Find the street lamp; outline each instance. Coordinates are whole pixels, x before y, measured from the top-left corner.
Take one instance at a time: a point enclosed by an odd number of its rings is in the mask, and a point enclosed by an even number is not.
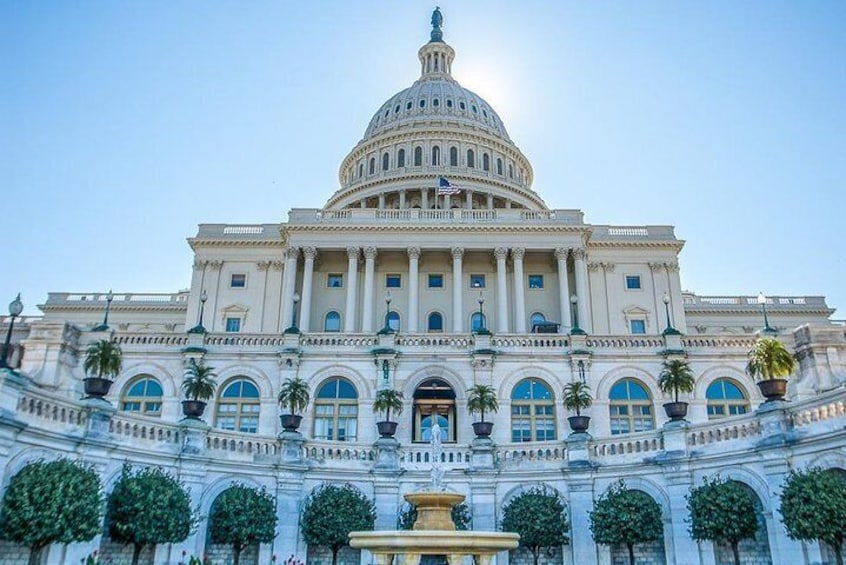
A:
[[[204,309],[205,304],[208,299],[208,296],[204,288],[200,297],[200,307],[198,317],[198,321],[197,325],[189,330],[188,333],[193,334],[202,334],[207,333],[203,325]]]
[[[572,335],[586,335],[585,331],[579,327],[578,314],[578,297],[575,293],[570,297],[570,301],[572,308],[573,320],[573,324],[570,333]]]
[[[758,302],[762,307],[764,322],[764,327],[762,333],[772,334],[776,334],[778,331],[771,327],[768,322],[768,318],[766,309],[767,297],[761,292],[760,292],[757,299]]]
[[[397,331],[392,327],[390,323],[391,317],[391,309],[392,295],[390,290],[386,290],[385,293],[384,298],[386,305],[386,311],[384,323],[384,327],[377,334],[386,335]]]
[[[10,348],[10,344],[15,318],[21,314],[23,310],[23,305],[20,299],[20,292],[17,296],[9,305],[9,313],[11,318],[3,348],[2,356],[0,356],[0,368],[4,368],[8,369],[10,368],[7,362],[8,353]]]
[[[103,331],[107,331],[109,328],[108,323],[108,319],[110,311],[110,306],[114,298],[114,295],[111,289],[107,292],[106,298],[107,304],[104,316],[103,322],[92,329],[92,331],[102,332]]]
[[[663,335],[678,335],[681,333],[673,327],[670,312],[669,305],[671,300],[669,294],[665,292],[662,299],[665,306],[666,315],[667,321],[667,326],[663,332]]]
[[[300,301],[301,297],[299,293],[295,292],[292,297],[293,302],[292,321],[291,326],[285,330],[285,334],[300,334],[299,330],[297,326],[297,307]]]
[[[477,299],[479,306],[478,316],[479,318],[478,327],[476,330],[476,334],[486,335],[490,335],[491,332],[487,329],[486,325],[486,321],[483,309],[483,307],[485,300],[484,295],[482,290],[479,291],[479,296]]]

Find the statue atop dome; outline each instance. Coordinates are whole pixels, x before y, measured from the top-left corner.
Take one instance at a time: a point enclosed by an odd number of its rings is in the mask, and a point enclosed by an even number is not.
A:
[[[439,7],[436,7],[432,14],[431,21],[432,28],[430,42],[442,42],[443,34],[441,28],[443,21],[443,17]]]

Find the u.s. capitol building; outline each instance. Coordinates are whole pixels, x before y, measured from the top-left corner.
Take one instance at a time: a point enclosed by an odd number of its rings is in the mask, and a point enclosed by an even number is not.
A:
[[[780,518],[778,496],[787,471],[813,465],[846,470],[846,327],[834,322],[823,297],[701,296],[681,290],[678,257],[683,245],[670,225],[622,226],[587,224],[580,209],[549,209],[533,186],[533,166],[512,140],[496,110],[453,78],[454,51],[443,39],[438,21],[418,54],[421,78],[379,106],[360,140],[339,165],[339,188],[320,208],[290,210],[287,222],[255,225],[203,224],[188,242],[195,255],[190,289],[172,294],[50,293],[39,318],[17,318],[8,359],[22,377],[3,372],[0,463],[5,485],[27,462],[64,455],[94,463],[109,491],[124,463],[163,466],[184,481],[204,517],[219,494],[235,482],[264,487],[277,498],[279,525],[275,541],[247,551],[247,562],[264,563],[294,555],[309,563],[323,563],[327,554],[306,546],[299,533],[297,514],[309,491],[323,482],[350,482],[377,502],[377,528],[394,529],[403,494],[426,484],[430,468],[428,438],[434,422],[441,427],[446,487],[467,495],[474,529],[498,529],[503,505],[524,489],[543,484],[562,493],[572,524],[571,543],[546,554],[543,562],[585,565],[617,563],[626,550],[593,544],[587,522],[593,500],[618,478],[653,497],[663,511],[664,540],[638,548],[638,563],[713,564],[725,561],[731,550],[689,538],[685,494],[706,477],[718,475],[740,481],[756,494],[763,526],[755,540],[742,543],[743,563],[818,564],[832,557],[827,548],[788,539]],[[745,370],[748,350],[764,327],[763,308],[768,323],[798,359],[786,403],[761,411],[763,396]],[[83,402],[83,357],[88,344],[110,337],[124,349],[123,369],[107,397],[111,410]],[[668,426],[657,378],[666,359],[687,359],[697,378],[685,424]],[[183,420],[180,389],[186,365],[192,360],[214,367],[219,385],[203,416],[208,426]],[[307,381],[312,395],[297,436],[282,434],[277,396],[283,380],[297,376]],[[475,438],[466,390],[478,383],[494,386],[500,403],[489,442]],[[589,383],[593,396],[588,435],[572,436],[561,398],[564,385],[577,379]],[[399,389],[406,399],[393,444],[379,440],[372,402],[380,388]],[[159,548],[150,563],[178,563],[183,552],[226,560],[225,549],[208,545],[206,522],[183,543]],[[75,563],[97,548],[103,557],[126,558],[126,550],[100,535],[90,543],[51,546],[47,563]],[[21,548],[3,541],[0,563],[17,563]],[[346,551],[344,561],[370,563],[370,556]],[[500,555],[498,562],[524,563],[528,554]]]

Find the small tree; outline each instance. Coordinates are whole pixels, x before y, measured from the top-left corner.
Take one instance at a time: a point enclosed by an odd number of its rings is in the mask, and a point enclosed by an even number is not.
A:
[[[662,371],[659,376],[659,386],[663,393],[673,393],[674,402],[679,403],[679,392],[688,393],[694,391],[695,381],[694,373],[686,361],[678,359],[664,361]]]
[[[159,468],[146,468],[133,473],[130,465],[125,464],[120,477],[108,498],[107,509],[107,521],[110,538],[118,542],[133,545],[132,565],[137,565],[141,553],[146,546],[151,546],[154,553],[156,544],[180,542],[187,538],[195,521],[190,502],[190,497],[181,483],[172,476]]]
[[[813,468],[803,471],[792,471],[786,479],[781,498],[780,512],[790,538],[800,540],[817,540],[827,543],[834,549],[837,565],[843,565],[843,546],[846,539],[846,480],[834,471]]]
[[[660,506],[648,495],[641,491],[628,489],[621,479],[613,485],[595,501],[594,508],[590,513],[590,527],[594,541],[604,545],[625,544],[628,550],[630,565],[635,565],[634,556],[634,545],[660,539],[663,534],[663,526]]]
[[[86,356],[83,367],[86,373],[92,377],[114,380],[121,371],[122,363],[122,351],[119,345],[109,340],[102,340],[90,345],[86,352]]]
[[[470,508],[465,501],[452,507],[451,512],[451,518],[458,531],[466,531],[471,529],[472,519]],[[398,529],[403,530],[411,530],[417,518],[417,509],[415,505],[406,503],[400,510],[398,517]]]
[[[64,459],[49,462],[39,461],[27,465],[12,477],[4,495],[0,515],[0,533],[3,538],[28,546],[30,550],[29,565],[39,564],[42,550],[53,543],[70,543],[90,540],[99,533],[101,520],[101,482],[92,466]]]
[[[703,485],[692,489],[687,496],[690,524],[689,530],[692,538],[697,541],[705,540],[720,543],[729,543],[732,549],[735,565],[741,565],[738,545],[741,540],[754,537],[758,529],[757,514],[752,493],[738,482],[717,477],[710,480],[706,478]]]
[[[186,398],[195,401],[206,401],[213,396],[217,385],[215,378],[214,368],[207,366],[202,362],[198,364],[193,358],[185,372],[185,379],[182,384],[182,388]]]
[[[275,536],[277,519],[274,499],[263,488],[259,489],[237,483],[218,496],[212,506],[209,518],[210,537],[212,542],[232,545],[233,552],[233,564],[239,565],[241,552],[245,547],[259,543],[269,543]]]
[[[747,373],[754,378],[759,378],[763,380],[774,379],[789,376],[795,365],[795,359],[780,340],[773,338],[759,338],[748,354]]]
[[[469,394],[467,402],[469,411],[472,415],[476,413],[480,414],[480,421],[485,423],[485,413],[488,412],[496,413],[499,408],[498,401],[495,389],[488,385],[478,384],[467,390]]]
[[[377,391],[373,406],[374,412],[381,412],[385,413],[385,421],[391,421],[391,410],[397,415],[401,414],[403,407],[403,394],[399,391],[391,389],[382,389]]]
[[[534,565],[538,564],[540,552],[543,548],[559,546],[569,542],[568,534],[569,524],[563,501],[558,493],[542,487],[536,487],[515,496],[503,509],[502,531],[513,532],[520,534],[519,544],[531,552]]]
[[[328,547],[332,553],[332,564],[336,565],[339,550],[349,544],[349,533],[355,531],[369,531],[374,529],[376,516],[375,504],[352,485],[337,486],[324,484],[313,491],[306,501],[301,518],[301,531],[306,542],[310,545]]]
[[[589,408],[592,404],[592,397],[590,391],[590,387],[587,383],[577,380],[567,384],[563,387],[563,405],[569,410],[574,410],[577,416],[581,416],[581,410]]]
[[[310,396],[308,384],[302,378],[287,378],[282,384],[278,397],[279,404],[284,408],[288,408],[291,415],[296,415],[303,411],[307,407],[310,400]]]

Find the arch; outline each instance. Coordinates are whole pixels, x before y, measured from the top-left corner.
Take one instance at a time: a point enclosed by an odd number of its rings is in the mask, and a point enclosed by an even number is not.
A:
[[[363,177],[364,167],[363,163],[359,163],[358,168],[358,179],[360,179]]]
[[[162,387],[164,398],[174,398],[179,396],[180,390],[173,375],[165,366],[155,363],[147,361],[124,366],[120,376],[115,381],[111,391],[123,391],[130,382],[141,374],[146,374],[156,379]]]
[[[503,174],[503,163],[502,159],[498,157],[496,161],[496,171],[497,175],[502,176]]]
[[[215,410],[214,426],[218,429],[251,433],[258,433],[260,410],[260,392],[254,381],[243,375],[239,375],[223,383],[218,392]]]
[[[450,146],[449,157],[450,161],[449,162],[450,166],[455,167],[459,166],[458,148],[454,146]]]
[[[467,167],[470,168],[475,168],[475,153],[472,149],[468,149],[466,155]]]
[[[647,431],[655,429],[655,412],[654,399],[647,386],[635,378],[631,377],[622,377],[612,385],[608,398],[609,407],[610,431],[612,435],[624,434],[634,432]]]
[[[357,423],[359,394],[353,383],[342,376],[332,376],[318,383],[314,397],[313,439],[329,441],[355,441],[357,437]]]
[[[395,332],[399,332],[401,328],[401,317],[399,313],[395,310],[391,310],[386,316],[386,322],[387,326],[391,328]]]
[[[490,158],[489,154],[485,152],[485,153],[482,154],[482,168],[485,172],[490,170]]]
[[[537,378],[542,380],[550,387],[555,398],[561,398],[563,385],[559,375],[543,367],[535,365],[531,365],[522,367],[505,376],[502,380],[497,391],[498,397],[504,399],[509,399],[510,403],[511,392],[517,383],[527,378]]]
[[[29,464],[42,460],[46,462],[54,461],[64,457],[77,461],[83,461],[80,457],[72,457],[73,453],[64,453],[46,449],[47,448],[25,448],[9,458],[3,472],[3,489],[7,487],[11,478],[21,471],[25,467]]]
[[[609,371],[599,379],[596,389],[595,399],[608,399],[611,387],[620,379],[626,377],[630,377],[634,378],[647,386],[650,394],[653,399],[662,397],[658,383],[656,378],[644,369],[640,367],[632,365],[625,365],[615,368]]]
[[[533,312],[530,317],[530,327],[533,332],[536,325],[545,323],[546,319],[545,315],[541,312]]]
[[[706,390],[706,397],[707,414],[709,419],[745,414],[750,411],[750,404],[748,392],[744,388],[742,384],[729,377],[718,377],[712,381]]]
[[[455,442],[457,438],[457,395],[455,389],[448,381],[436,376],[429,376],[418,383],[412,394],[412,441],[425,443],[431,441],[431,432],[436,422],[440,428],[442,442]]]
[[[389,167],[390,161],[390,157],[387,151],[382,156],[382,171],[387,171]]]
[[[351,382],[357,391],[360,399],[368,398],[372,398],[375,392],[371,386],[367,378],[363,377],[358,371],[346,365],[336,364],[321,368],[318,372],[314,373],[308,378],[311,397],[315,398],[320,384],[332,377],[341,377]]]
[[[405,149],[401,148],[400,148],[397,153],[397,166],[398,168],[402,168],[406,166],[405,161]]]
[[[431,166],[440,166],[440,147],[436,145],[431,148]]]
[[[264,372],[249,365],[231,364],[217,371],[218,393],[219,393],[223,384],[237,377],[250,379],[259,389],[261,399],[270,399],[275,401],[276,397],[274,387],[271,381]]]
[[[369,163],[369,174],[371,175],[375,174],[375,158],[371,156]]]
[[[535,482],[531,483],[521,483],[512,487],[502,495],[501,500],[500,508],[502,508],[510,503],[513,499],[522,494],[536,488],[544,489],[558,494],[561,498],[565,506],[565,510],[569,513],[570,507],[569,500],[567,495],[568,493],[545,482]]]
[[[819,467],[825,470],[846,470],[846,451],[842,450],[841,451],[827,452],[817,456],[811,462],[807,467]]]
[[[766,479],[747,466],[733,466],[727,467],[722,467],[706,476],[718,476],[744,484],[754,492],[761,503],[764,512],[768,514],[772,512],[769,490]],[[703,474],[703,477],[707,475]]]
[[[421,146],[414,147],[414,166],[417,167],[422,166],[423,158],[423,150]]]
[[[669,495],[660,485],[651,479],[640,476],[629,476],[624,479],[626,487],[632,490],[639,490],[650,496],[661,508],[662,518],[665,522],[671,520],[672,514]],[[604,487],[607,489],[611,482]]]
[[[763,400],[757,387],[753,379],[748,376],[744,369],[729,365],[719,365],[710,367],[702,372],[697,379],[693,394],[693,398],[705,399],[708,387],[716,380],[720,378],[729,378],[739,383],[746,392],[749,400]]]
[[[324,317],[324,332],[330,332],[335,333],[341,331],[341,314],[333,310],[326,313]]]
[[[554,441],[557,437],[556,398],[552,387],[542,379],[534,376],[530,376],[518,381],[511,390],[509,397],[511,401],[511,442]]]
[[[427,316],[427,333],[442,333],[444,330],[444,318],[443,314],[437,311],[432,311]]]
[[[126,384],[121,391],[118,407],[121,411],[138,413],[147,416],[160,417],[163,403],[163,388],[158,380],[150,374],[141,373],[137,375]]]

